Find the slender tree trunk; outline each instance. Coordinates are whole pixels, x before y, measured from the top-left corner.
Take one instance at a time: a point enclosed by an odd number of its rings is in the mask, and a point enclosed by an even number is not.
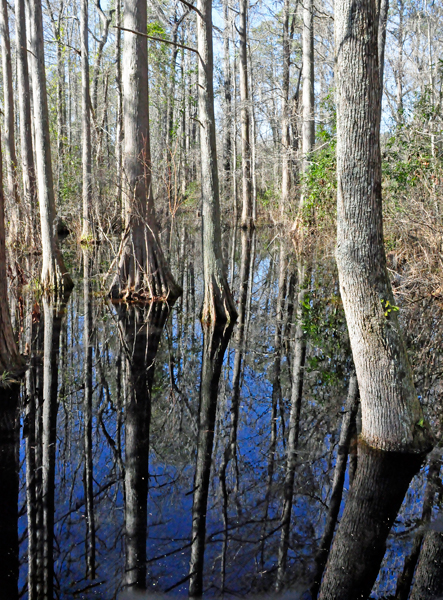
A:
[[[383,89],[384,81],[384,65],[385,47],[387,26],[387,22],[389,7],[389,0],[380,0],[379,24],[378,37],[378,61],[379,69],[380,91],[380,113],[382,108]]]
[[[5,228],[5,213],[4,206],[5,202],[3,190],[3,175],[2,164],[1,141],[0,139],[0,374],[13,369],[20,365],[20,359],[14,337],[10,316],[8,300],[9,297],[6,270],[6,251]]]
[[[232,332],[232,324],[225,328],[217,324],[203,324],[204,340],[201,376],[198,437],[192,513],[192,526],[190,568],[189,598],[198,598],[202,596],[203,590],[204,556],[206,537],[206,519],[208,495],[210,480],[218,390],[219,381],[225,352]]]
[[[87,241],[92,234],[91,213],[92,191],[91,144],[90,103],[89,76],[89,58],[88,25],[88,0],[81,0],[80,28],[81,38],[81,60],[82,82],[82,202],[83,209],[82,216],[82,240]]]
[[[139,301],[166,299],[171,303],[181,294],[181,290],[174,281],[160,246],[152,189],[149,120],[148,69],[147,42],[146,37],[125,31],[122,63],[126,66],[123,73],[125,146],[124,151],[124,174],[125,230],[119,253],[119,265],[110,292],[111,298]],[[144,33],[147,27],[147,6],[145,0],[127,0],[125,4],[124,17],[124,29]]]
[[[199,56],[198,89],[198,102],[200,129],[202,201],[204,284],[205,289],[202,313],[202,322],[230,321],[237,319],[237,313],[228,284],[223,257],[220,218],[219,187],[216,146],[213,82],[212,14],[212,5],[210,0],[198,0],[197,7],[199,14],[197,20],[197,40]]]
[[[314,9],[313,0],[304,0],[303,5],[303,27],[302,80],[302,109],[303,113],[302,124],[302,172],[306,175],[310,165],[310,156],[314,146],[315,138],[314,90],[314,52],[313,13]],[[306,196],[306,189],[301,196],[301,207],[302,209]]]
[[[26,0],[26,7],[30,24],[29,47],[28,55],[32,82],[34,117],[37,183],[40,211],[43,263],[42,267],[41,282],[44,289],[58,291],[62,289],[71,290],[73,286],[72,279],[67,271],[59,247],[55,219],[55,204],[50,141],[44,53],[42,13],[41,0]]]
[[[280,212],[280,216],[283,217],[284,212],[289,206],[289,202],[291,187],[290,155],[291,151],[290,134],[289,109],[289,94],[290,72],[290,55],[289,18],[290,4],[290,0],[284,0],[283,11],[283,70],[282,93],[282,119],[281,123],[282,131],[282,170]]]
[[[31,106],[30,90],[28,66],[26,25],[25,8],[24,0],[17,0],[15,7],[16,42],[17,60],[17,79],[19,114],[22,170],[23,180],[23,198],[28,216],[26,234],[28,249],[33,249],[35,243],[34,239],[36,223],[37,191],[32,139]]]
[[[227,199],[231,188],[230,179],[231,171],[232,137],[232,117],[231,76],[230,47],[230,39],[231,19],[229,13],[229,0],[223,0],[223,17],[224,21],[223,40],[223,67],[224,107],[223,138],[223,187],[224,195]]]
[[[240,83],[240,98],[241,106],[240,110],[241,120],[242,160],[242,181],[243,199],[241,224],[243,228],[253,227],[252,185],[251,170],[250,120],[249,94],[248,77],[247,44],[248,12],[248,0],[239,0],[239,28],[238,28],[240,47],[240,59],[239,63]]]
[[[99,77],[104,48],[107,42],[111,20],[111,16],[106,15],[102,9],[100,0],[95,0],[95,4],[102,26],[102,34],[97,47],[93,72],[92,85],[92,92],[91,96],[92,106],[96,127],[98,123],[98,117],[97,113],[98,109],[98,89]],[[119,12],[119,6],[115,9]]]
[[[124,216],[122,202],[122,155],[123,133],[123,111],[122,73],[121,56],[121,30],[118,28],[121,27],[121,0],[116,0],[116,23],[117,27],[116,32],[116,47],[115,51],[116,61],[116,81],[117,103],[116,145],[117,179],[117,205],[120,209],[122,215]]]
[[[386,450],[421,451],[429,448],[431,438],[414,386],[412,371],[410,366],[387,271],[383,241],[379,104],[380,96],[378,61],[378,16],[376,0],[360,1],[356,5],[350,0],[336,0],[337,96],[337,168],[338,192],[336,257],[339,272],[340,286],[359,386],[362,411],[362,436],[372,446]]]
[[[20,213],[20,201],[18,188],[17,165],[17,160],[15,148],[14,117],[14,98],[12,78],[12,62],[9,29],[8,9],[7,0],[0,0],[0,31],[2,58],[3,84],[3,98],[4,120],[5,125],[4,144],[6,158],[7,188],[7,195],[12,207],[10,237],[12,243],[15,244],[19,241]]]

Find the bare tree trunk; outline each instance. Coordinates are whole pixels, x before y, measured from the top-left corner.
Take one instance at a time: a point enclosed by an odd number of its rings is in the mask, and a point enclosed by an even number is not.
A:
[[[242,153],[242,179],[243,199],[241,224],[243,228],[249,228],[254,226],[253,217],[252,194],[251,161],[250,128],[250,115],[249,98],[248,75],[247,46],[248,0],[239,0],[239,26],[238,30],[240,45],[240,54],[239,71],[240,75],[241,127]]]
[[[117,171],[117,205],[120,210],[120,214],[124,216],[122,202],[122,154],[123,132],[123,111],[122,73],[121,56],[121,30],[119,29],[121,26],[121,0],[116,0],[116,47],[115,51],[116,61],[116,81],[117,103],[116,145]]]
[[[202,204],[204,283],[205,290],[203,308],[201,317],[203,322],[229,321],[237,319],[237,313],[228,284],[223,257],[220,220],[219,186],[216,147],[213,82],[212,14],[212,5],[210,0],[198,0],[197,7],[199,14],[197,20],[197,40],[199,56],[198,89],[198,101],[200,128]]]
[[[107,41],[111,20],[111,16],[105,14],[101,7],[101,3],[100,0],[95,0],[95,4],[102,24],[102,35],[99,41],[95,57],[95,62],[93,71],[92,86],[92,93],[91,98],[93,111],[96,127],[98,123],[98,117],[97,113],[98,107],[98,85],[100,69],[102,60],[104,47]],[[119,7],[117,7],[117,11],[119,11]]]
[[[303,154],[302,170],[303,174],[307,174],[310,163],[310,156],[314,146],[315,138],[314,90],[314,45],[313,22],[313,13],[314,9],[313,0],[304,0],[303,5],[303,32],[302,97],[303,116],[302,123],[302,156]],[[301,202],[300,206],[302,209],[306,196],[306,190],[301,197]]]
[[[338,192],[336,256],[341,290],[361,398],[362,416],[362,436],[372,446],[387,450],[413,452],[429,449],[431,437],[414,386],[412,371],[410,366],[387,271],[383,241],[379,104],[380,96],[378,61],[378,16],[376,0],[360,2],[356,7],[351,0],[336,0],[335,18],[337,58],[337,168]]]
[[[12,208],[10,238],[12,243],[16,244],[19,238],[20,216],[20,201],[18,188],[17,165],[17,160],[15,148],[14,119],[14,102],[12,78],[12,63],[10,42],[8,12],[7,0],[0,0],[0,31],[2,58],[4,122],[5,126],[4,145],[6,157],[7,187],[7,196],[11,203]]]
[[[55,205],[50,140],[45,68],[41,0],[26,0],[26,6],[30,28],[28,55],[32,82],[34,117],[37,182],[40,211],[43,263],[42,267],[41,282],[44,289],[58,291],[62,289],[71,290],[73,286],[72,280],[66,269],[58,244],[58,238],[55,222]]]
[[[290,53],[289,20],[290,0],[284,0],[283,11],[283,70],[282,93],[282,118],[281,122],[282,130],[282,171],[280,209],[280,216],[283,217],[284,211],[289,205],[291,185],[290,155],[291,151],[289,113],[289,94],[290,72]]]
[[[231,83],[230,43],[229,43],[231,24],[231,19],[229,13],[229,0],[223,0],[223,17],[224,21],[223,40],[223,72],[224,102],[223,142],[223,186],[224,196],[228,198],[231,187],[230,179],[231,171],[232,137],[232,108]]]
[[[88,27],[88,0],[81,0],[80,29],[82,85],[82,205],[83,209],[82,216],[82,240],[87,241],[92,234],[91,211],[92,194],[91,147],[90,101],[89,80],[89,58]]]
[[[0,374],[13,369],[20,365],[20,359],[14,337],[9,310],[8,297],[9,297],[6,270],[6,251],[5,228],[4,196],[3,189],[3,175],[2,164],[1,141],[0,139]]]
[[[26,226],[27,247],[32,250],[35,243],[34,239],[36,223],[37,191],[32,139],[31,106],[27,50],[26,20],[24,0],[17,0],[15,8],[17,66],[17,80],[19,111],[20,134],[23,183],[23,201],[29,216]]]
[[[149,120],[148,73],[147,41],[146,37],[125,31],[123,56],[124,122],[125,141],[124,156],[124,172],[125,230],[120,248],[118,270],[111,287],[110,294],[113,299],[125,298],[134,301],[166,299],[171,303],[181,294],[181,290],[174,281],[160,246],[152,192]],[[147,6],[145,0],[127,0],[125,4],[124,17],[124,29],[144,33],[147,26]]]

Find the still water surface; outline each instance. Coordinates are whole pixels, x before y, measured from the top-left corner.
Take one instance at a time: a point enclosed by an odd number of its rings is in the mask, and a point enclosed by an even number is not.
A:
[[[423,462],[395,455],[383,455],[358,444],[358,396],[333,259],[314,248],[297,257],[289,244],[262,230],[249,239],[244,232],[227,231],[225,241],[230,277],[238,305],[239,321],[233,328],[203,328],[197,317],[201,304],[201,262],[199,236],[181,227],[171,241],[171,263],[185,293],[174,306],[131,307],[111,304],[96,292],[105,251],[77,256],[77,286],[65,304],[15,293],[15,326],[29,363],[16,408],[14,387],[1,392],[4,398],[0,427],[0,478],[1,496],[0,576],[7,598],[116,599],[125,588],[140,588],[177,595],[239,596],[290,589],[291,598],[316,598],[323,574],[320,598],[438,598],[443,591],[443,528],[439,513],[442,501],[441,452],[435,451]],[[419,389],[437,435],[441,421],[441,338],[435,306],[422,301],[408,304],[400,296]],[[336,539],[329,553],[333,531]]]

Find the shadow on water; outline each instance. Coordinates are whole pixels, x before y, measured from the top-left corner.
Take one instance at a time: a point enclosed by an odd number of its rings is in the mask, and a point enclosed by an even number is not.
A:
[[[1,389],[0,424],[0,472],[1,494],[0,580],[7,599],[142,598],[156,592],[179,596],[253,596],[281,594],[295,600],[319,598],[431,599],[443,594],[443,528],[438,516],[443,500],[440,451],[434,451],[420,470],[421,458],[377,453],[358,442],[358,394],[334,265],[316,249],[297,255],[284,240],[268,238],[264,232],[226,232],[225,247],[229,249],[231,286],[235,290],[239,320],[233,328],[201,326],[197,316],[202,294],[199,233],[179,226],[171,242],[171,260],[185,293],[173,308],[161,303],[145,306],[106,303],[95,291],[102,257],[84,252],[73,295],[62,304],[28,296],[23,302],[23,314],[15,322],[29,365],[18,399],[13,388]],[[435,424],[441,419],[440,378],[431,379],[421,356],[416,370],[430,391],[419,390],[427,402],[428,418]],[[434,366],[443,354],[443,348],[436,333],[432,340]],[[409,315],[412,337],[427,317]]]

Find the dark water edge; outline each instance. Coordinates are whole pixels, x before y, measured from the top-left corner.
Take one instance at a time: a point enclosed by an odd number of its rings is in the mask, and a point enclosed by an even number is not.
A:
[[[175,306],[131,307],[110,304],[97,289],[110,261],[106,247],[83,254],[74,250],[70,266],[77,284],[66,304],[39,299],[29,292],[13,291],[11,301],[21,351],[29,356],[29,366],[17,400],[0,421],[0,481],[5,491],[0,556],[13,557],[1,581],[9,582],[8,598],[117,598],[127,587],[177,595],[240,596],[275,593],[276,587],[293,598],[312,598],[329,551],[324,546],[326,529],[341,520],[320,598],[393,598],[405,566],[418,564],[414,581],[404,573],[398,593],[411,598],[436,598],[443,593],[443,569],[438,559],[441,546],[441,452],[437,449],[422,462],[374,453],[357,442],[359,417],[348,423],[348,398],[353,369],[332,254],[313,246],[300,255],[272,230],[259,230],[250,240],[244,232],[227,230],[224,236],[225,256],[241,319],[233,329],[203,328],[198,320],[202,292],[200,233],[179,222],[168,243],[173,273],[185,292]],[[441,307],[430,299],[411,295],[396,297],[408,339],[418,390],[437,436],[441,425]],[[303,392],[297,401],[295,369],[304,343]],[[283,516],[289,500],[290,520],[285,523]],[[422,591],[434,586],[433,596]]]

